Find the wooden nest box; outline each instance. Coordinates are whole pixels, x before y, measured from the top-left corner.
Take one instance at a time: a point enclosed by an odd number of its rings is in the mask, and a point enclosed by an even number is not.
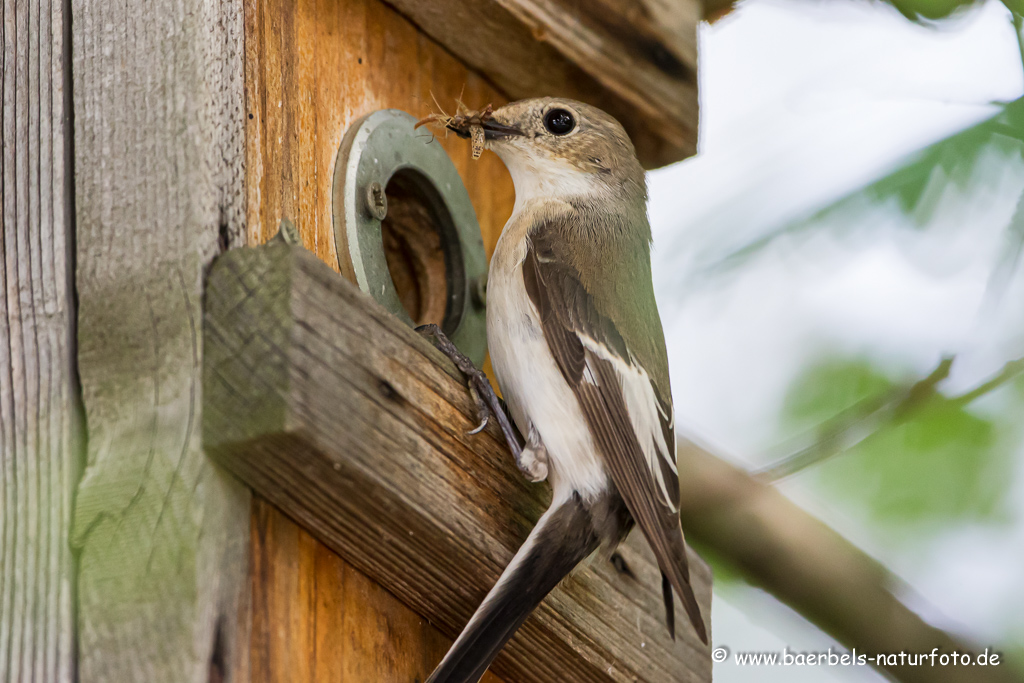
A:
[[[472,108],[540,95],[570,96],[603,107],[625,124],[645,165],[660,166],[694,153],[697,127],[696,42],[698,2],[571,2],[366,0],[313,3],[254,0],[246,6],[248,244],[258,244],[274,236],[281,218],[293,220],[309,253],[282,245],[228,252],[216,262],[207,286],[204,439],[211,456],[253,489],[253,679],[269,682],[302,670],[318,681],[423,681],[483,598],[547,504],[547,487],[525,484],[495,429],[467,437],[476,416],[463,382],[450,364],[426,342],[331,271],[330,266],[353,279],[344,237],[337,234],[338,191],[331,183],[338,149],[350,127],[375,110],[395,107],[418,118],[461,101]],[[710,681],[710,655],[684,624],[675,643],[664,628],[658,570],[639,532],[620,551],[634,575],[624,575],[598,560],[576,572],[546,600],[496,661],[488,680],[569,682]],[[444,266],[428,216],[407,188],[390,183],[383,237],[390,272],[405,309],[417,323],[440,322],[445,305]],[[506,170],[492,153],[472,162],[468,143],[438,136],[466,184],[489,258],[515,198]],[[694,558],[697,592],[710,615],[710,575],[704,562]]]
[[[133,9],[112,0],[28,1],[12,5],[11,76],[5,87],[3,128],[27,142],[3,166],[18,172],[3,207],[35,206],[6,223],[4,238],[28,265],[13,274],[23,311],[10,313],[15,384],[37,393],[41,410],[16,412],[3,492],[37,481],[38,492],[4,498],[29,515],[8,516],[10,573],[20,604],[0,615],[9,646],[0,655],[12,679],[59,681],[414,683],[427,677],[548,504],[548,486],[525,483],[493,426],[473,437],[474,406],[458,373],[407,321],[443,323],[452,303],[452,263],[430,194],[410,175],[395,174],[384,191],[383,259],[372,276],[387,278],[398,306],[390,311],[365,293],[350,234],[339,228],[339,165],[346,135],[377,110],[403,110],[417,119],[461,101],[472,108],[543,95],[572,97],[599,106],[622,121],[647,168],[661,166],[695,153],[698,121],[696,28],[702,9],[698,0],[183,0]],[[659,572],[639,533],[619,549],[628,573],[596,558],[565,580],[522,627],[485,676],[492,683],[710,682],[711,658],[684,620],[674,642],[665,628]],[[473,162],[469,144],[439,136],[478,224],[460,256],[462,305],[485,307],[481,277],[515,196],[506,169],[492,153]],[[710,571],[699,557],[691,556],[694,589],[710,624]],[[33,333],[18,327],[33,314]]]

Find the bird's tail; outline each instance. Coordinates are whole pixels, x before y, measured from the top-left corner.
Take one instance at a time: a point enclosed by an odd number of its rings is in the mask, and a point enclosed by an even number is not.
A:
[[[686,548],[681,529],[677,529],[671,537],[671,546],[667,553],[669,559],[666,566],[661,565],[664,598],[666,610],[666,620],[671,636],[675,639],[674,617],[673,586],[678,593],[687,615],[700,640],[706,645],[708,641],[707,633],[699,607],[690,582]]]
[[[570,497],[552,503],[475,613],[445,657],[428,679],[426,683],[477,683],[501,649],[546,595],[578,564],[595,550],[600,542],[588,510],[574,492]]]

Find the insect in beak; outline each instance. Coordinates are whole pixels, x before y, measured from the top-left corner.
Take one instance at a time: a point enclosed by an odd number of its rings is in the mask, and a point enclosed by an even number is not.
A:
[[[466,111],[464,105],[459,101],[459,113],[454,116],[449,116],[443,112],[439,114],[432,114],[416,123],[415,129],[428,123],[439,122],[448,130],[463,138],[472,140],[472,159],[478,159],[482,155],[486,140],[498,140],[510,137],[523,135],[521,130],[513,126],[503,124],[493,119],[493,110],[491,104],[479,111]]]
[[[489,120],[482,123],[470,121],[455,121],[448,123],[446,127],[460,137],[467,139],[472,137],[472,128],[478,126],[483,129],[485,139],[489,140],[493,140],[523,135],[522,131],[516,127],[503,124],[493,120]]]
[[[522,131],[515,127],[503,124],[491,118],[489,106],[482,114],[450,121],[446,124],[447,128],[463,138],[472,138],[472,156],[474,160],[480,158],[484,150],[485,140],[492,141],[522,135]]]

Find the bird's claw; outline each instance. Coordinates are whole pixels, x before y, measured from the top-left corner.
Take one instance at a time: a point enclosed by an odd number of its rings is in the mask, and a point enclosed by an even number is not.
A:
[[[488,425],[491,415],[496,419],[510,449],[518,463],[522,448],[515,430],[509,418],[502,408],[498,398],[485,374],[473,365],[472,361],[459,350],[436,324],[428,324],[417,327],[416,331],[424,336],[433,337],[437,342],[436,347],[454,363],[466,379],[468,388],[476,406],[478,417],[481,421],[477,427],[466,433],[471,435],[480,433]]]
[[[485,416],[481,422],[477,427],[465,433],[468,435],[474,435],[479,433],[484,430],[487,425],[489,421],[489,416]]]
[[[479,425],[474,429],[466,433],[472,435],[479,433],[486,427],[489,422],[491,413],[486,403],[481,394],[481,381],[488,382],[485,387],[489,390],[490,386],[485,375],[480,371],[474,368],[473,372],[467,376],[467,385],[476,406],[477,411],[477,415],[480,420]]]

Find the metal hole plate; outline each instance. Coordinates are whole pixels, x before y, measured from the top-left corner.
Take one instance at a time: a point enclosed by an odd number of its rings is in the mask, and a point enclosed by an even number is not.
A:
[[[338,153],[333,180],[333,223],[341,271],[353,273],[358,286],[407,324],[414,324],[400,301],[389,271],[382,238],[381,223],[387,212],[387,201],[382,191],[395,174],[404,171],[414,178],[431,202],[431,214],[438,218],[438,227],[445,255],[448,286],[444,328],[450,339],[478,366],[482,363],[486,349],[485,303],[479,294],[486,277],[487,265],[479,225],[467,191],[450,157],[427,131],[413,129],[417,119],[400,110],[378,110],[356,121],[347,132]]]

